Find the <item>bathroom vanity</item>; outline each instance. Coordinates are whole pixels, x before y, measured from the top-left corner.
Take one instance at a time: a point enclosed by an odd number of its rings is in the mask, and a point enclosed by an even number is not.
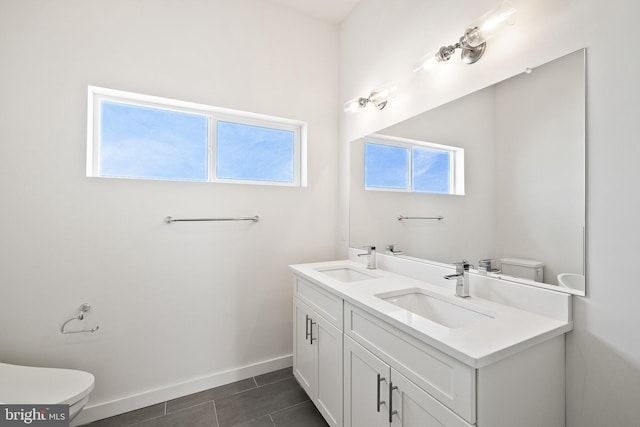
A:
[[[456,298],[453,285],[442,277],[453,272],[453,267],[418,262],[378,254],[378,269],[370,270],[354,254],[350,260],[290,266],[294,274],[294,374],[330,426],[365,427],[389,425],[422,427],[430,425],[496,427],[506,426],[557,427],[565,425],[564,334],[572,329],[570,295],[473,274],[469,277],[471,297]]]

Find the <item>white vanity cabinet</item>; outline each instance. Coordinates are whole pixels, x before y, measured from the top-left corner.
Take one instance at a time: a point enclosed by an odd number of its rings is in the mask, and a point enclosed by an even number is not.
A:
[[[454,427],[470,427],[470,425],[437,401],[429,394],[396,370],[347,336],[344,340],[345,357],[344,376],[344,411],[345,427],[371,427],[392,426],[415,427],[435,426]]]
[[[380,302],[379,295],[395,287],[415,287],[417,282],[401,283],[406,279],[379,271],[379,278],[357,284],[327,278],[325,264],[295,266],[294,287],[294,375],[331,427],[426,427],[433,426],[456,427],[563,427],[565,422],[564,333],[572,328],[570,324],[478,298],[475,303],[490,307],[495,316],[475,328],[437,326],[435,322],[429,322],[427,331],[418,333],[422,323],[410,313]],[[554,331],[543,336],[539,331]]]
[[[343,364],[342,299],[335,296],[304,280],[296,277],[294,295],[294,339],[293,372],[299,383],[310,397],[329,425],[333,427],[341,427],[343,412]]]
[[[374,417],[383,425],[391,425],[411,427],[425,426],[468,427],[475,422],[475,370],[411,337],[350,304],[345,304],[345,355],[344,359],[345,409],[345,427],[368,426],[367,422]],[[373,409],[377,414],[367,413]]]
[[[349,303],[345,303],[344,326],[344,372],[345,396],[344,411],[345,427],[384,426],[507,427],[564,427],[564,336],[555,337],[481,368],[473,368],[411,336]],[[378,375],[380,375],[380,395],[378,396]],[[378,413],[378,406],[383,406]]]

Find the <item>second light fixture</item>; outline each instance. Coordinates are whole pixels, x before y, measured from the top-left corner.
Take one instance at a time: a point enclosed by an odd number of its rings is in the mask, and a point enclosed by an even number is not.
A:
[[[436,51],[423,56],[414,67],[414,71],[427,70],[431,69],[439,63],[449,61],[457,49],[461,49],[461,61],[467,64],[472,64],[478,61],[482,56],[486,48],[486,41],[493,37],[497,33],[506,27],[514,24],[516,15],[515,10],[509,2],[504,2],[500,8],[493,10],[489,12],[479,19],[476,23],[469,26],[457,43],[442,47]]]
[[[368,97],[361,97],[355,98],[344,104],[344,112],[356,112],[364,108],[370,103],[375,106],[378,110],[382,110],[387,105],[388,101],[396,96],[397,91],[397,87],[390,85],[390,86],[378,88],[371,91]]]

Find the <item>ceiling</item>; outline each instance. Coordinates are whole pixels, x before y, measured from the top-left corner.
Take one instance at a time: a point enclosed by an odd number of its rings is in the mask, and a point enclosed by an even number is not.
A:
[[[275,2],[299,11],[305,14],[334,23],[340,23],[361,0],[269,0]]]

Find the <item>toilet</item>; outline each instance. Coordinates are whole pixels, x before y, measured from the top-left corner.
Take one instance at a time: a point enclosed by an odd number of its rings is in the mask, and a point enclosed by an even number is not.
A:
[[[68,369],[33,367],[0,363],[0,403],[5,404],[69,404],[69,420],[73,419],[83,408],[89,399],[89,394],[94,388],[95,379],[92,374],[82,371]]]
[[[501,258],[501,269],[503,274],[516,277],[527,279],[538,282],[542,282],[544,275],[544,262],[533,260],[518,258]]]

